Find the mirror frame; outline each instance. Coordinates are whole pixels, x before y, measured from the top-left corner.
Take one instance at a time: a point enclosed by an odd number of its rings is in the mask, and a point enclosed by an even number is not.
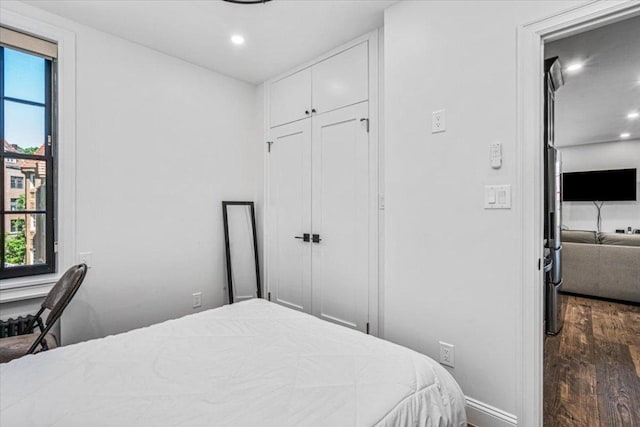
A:
[[[227,283],[229,300],[229,304],[234,303],[233,290],[233,286],[230,248],[228,219],[228,206],[249,206],[251,214],[252,229],[253,237],[254,256],[256,279],[257,292],[256,294],[257,298],[262,298],[259,264],[259,255],[258,251],[256,227],[254,202],[248,201],[223,201],[222,204],[225,241],[227,279]]]

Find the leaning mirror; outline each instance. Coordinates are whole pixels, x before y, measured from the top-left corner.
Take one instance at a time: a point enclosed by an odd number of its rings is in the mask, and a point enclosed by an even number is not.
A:
[[[225,238],[227,278],[229,303],[254,298],[261,298],[261,290],[254,206],[254,202],[242,202],[222,201]]]

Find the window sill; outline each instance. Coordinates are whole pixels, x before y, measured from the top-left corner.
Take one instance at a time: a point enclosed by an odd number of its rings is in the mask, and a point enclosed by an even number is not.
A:
[[[25,278],[9,279],[5,281],[0,288],[0,304],[5,303],[38,298],[46,296],[59,278],[59,274],[48,274],[44,275]]]

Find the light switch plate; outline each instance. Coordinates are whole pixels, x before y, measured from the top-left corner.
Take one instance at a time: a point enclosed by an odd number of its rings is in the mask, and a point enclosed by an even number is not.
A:
[[[485,185],[485,198],[484,209],[511,209],[511,185]]]

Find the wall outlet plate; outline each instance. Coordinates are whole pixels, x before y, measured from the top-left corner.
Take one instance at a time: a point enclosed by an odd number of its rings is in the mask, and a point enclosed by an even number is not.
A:
[[[446,132],[446,120],[445,109],[432,112],[432,133]]]
[[[202,306],[202,292],[192,293],[192,308],[197,308]]]
[[[455,366],[455,358],[454,345],[443,342],[439,342],[440,346],[440,364],[454,368]]]
[[[81,264],[83,263],[87,265],[87,269],[92,267],[92,252],[81,252],[79,253],[78,254],[78,263]]]

